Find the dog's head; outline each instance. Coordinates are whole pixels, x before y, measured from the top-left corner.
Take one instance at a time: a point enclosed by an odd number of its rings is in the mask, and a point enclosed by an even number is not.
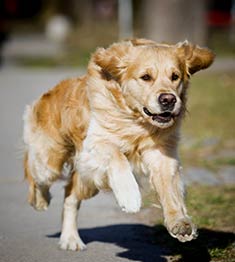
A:
[[[187,86],[190,76],[198,71],[209,67],[213,61],[215,55],[208,49],[193,45],[186,41],[175,45],[159,44],[149,40],[141,39],[123,42],[115,44],[106,49],[101,48],[93,55],[92,62],[96,65],[101,77],[107,81],[115,81],[120,87],[127,106],[134,112],[141,116],[146,121],[152,125],[161,128],[167,128],[173,125],[183,114],[185,110],[185,100]]]

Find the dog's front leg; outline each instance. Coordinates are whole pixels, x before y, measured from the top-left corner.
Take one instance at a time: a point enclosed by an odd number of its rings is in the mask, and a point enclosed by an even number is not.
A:
[[[86,248],[86,246],[81,239],[78,233],[77,224],[77,216],[78,210],[80,206],[81,201],[78,198],[76,193],[75,192],[71,192],[68,196],[65,197],[64,204],[63,212],[62,225],[62,230],[59,243],[60,248],[64,250],[70,250],[75,251],[82,250]]]
[[[170,234],[175,238],[182,242],[189,241],[193,239],[197,236],[196,228],[189,218],[184,201],[184,189],[183,184],[181,180],[180,166],[177,157],[173,156],[169,153],[164,154],[159,150],[155,150],[144,153],[144,160],[147,165],[150,175],[150,180],[153,186],[156,190],[158,194],[161,205],[163,209],[164,221],[167,228]]]
[[[125,156],[120,152],[117,149],[111,156],[107,171],[109,185],[111,188],[119,205],[123,211],[133,213],[139,211],[141,206],[141,196],[138,185],[133,174],[129,163]]]
[[[82,198],[81,199],[80,194],[79,187],[81,186],[79,182],[78,175],[77,173],[73,173],[73,176],[70,182],[65,188],[65,194],[63,211],[62,222],[62,230],[59,243],[60,248],[64,250],[71,250],[73,251],[82,250],[86,248],[86,246],[81,239],[78,233],[77,224],[77,220],[78,210],[80,206]]]
[[[81,175],[83,181],[88,181],[87,184],[94,184],[96,188],[101,189],[111,188],[119,205],[122,209],[124,211],[132,213],[139,211],[141,204],[141,196],[138,185],[133,174],[129,163],[127,159],[124,154],[120,152],[117,146],[110,144],[106,142],[99,141],[99,143],[96,142],[94,147],[94,143],[88,144],[90,143],[85,144],[83,150],[79,155],[77,162],[77,168]]]

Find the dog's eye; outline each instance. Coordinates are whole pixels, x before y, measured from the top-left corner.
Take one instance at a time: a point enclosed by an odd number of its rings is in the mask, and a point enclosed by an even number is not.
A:
[[[171,77],[171,80],[174,81],[178,80],[179,79],[179,75],[175,73],[173,73]]]
[[[141,80],[147,81],[151,81],[152,79],[152,78],[149,74],[145,74],[139,78],[143,79]]]

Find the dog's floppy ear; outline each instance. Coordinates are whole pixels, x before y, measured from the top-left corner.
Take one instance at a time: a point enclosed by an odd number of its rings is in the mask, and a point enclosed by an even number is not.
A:
[[[191,75],[195,73],[200,70],[208,68],[212,63],[215,57],[215,55],[212,51],[207,48],[203,48],[198,46],[199,45],[194,45],[188,42],[189,41],[183,41],[185,42],[178,43],[176,46],[181,58],[185,60],[186,68],[188,74]]]
[[[120,42],[122,43],[117,43],[112,45],[108,48],[106,49],[102,48],[98,48],[96,52],[94,53],[92,57],[92,61],[98,68],[102,77],[108,80],[114,79],[115,80],[119,80],[121,76],[125,71],[127,67],[127,58],[129,53],[132,46],[133,45],[129,42]]]

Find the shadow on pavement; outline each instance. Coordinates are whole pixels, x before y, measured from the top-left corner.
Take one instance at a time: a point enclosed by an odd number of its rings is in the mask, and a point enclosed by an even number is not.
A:
[[[169,261],[164,257],[169,256],[178,256],[170,261],[179,262],[195,262],[193,261],[207,262],[211,261],[209,249],[223,249],[235,241],[235,234],[227,232],[223,232],[204,229],[199,229],[199,236],[197,240],[185,243],[181,243],[177,240],[171,237],[163,225],[157,225],[153,227],[140,224],[120,224],[114,225],[79,230],[81,237],[86,244],[93,242],[113,243],[120,247],[124,248],[126,250],[117,254],[118,257],[126,258],[131,261],[152,262],[164,262]],[[52,235],[48,235],[49,238],[59,238],[60,232]]]

